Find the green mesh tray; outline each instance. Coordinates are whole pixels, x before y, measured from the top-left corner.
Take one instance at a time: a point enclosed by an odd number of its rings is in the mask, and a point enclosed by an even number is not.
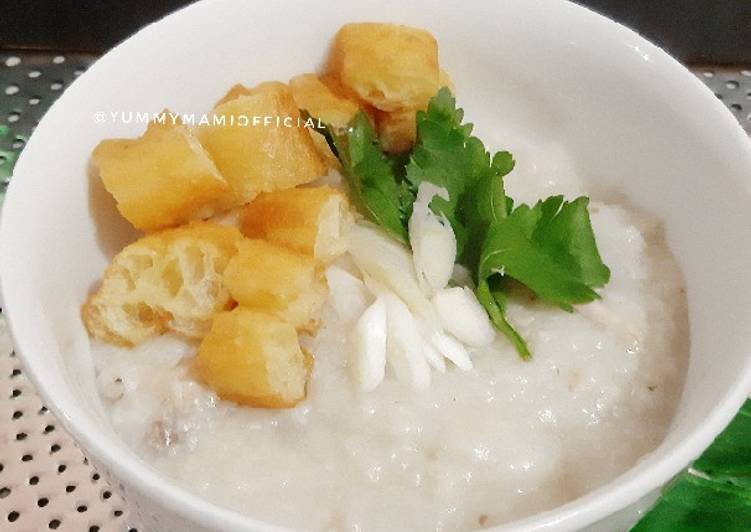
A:
[[[0,55],[0,196],[3,196],[17,158],[40,119],[65,88],[95,60],[96,56],[80,53],[62,53],[51,51],[2,51]]]

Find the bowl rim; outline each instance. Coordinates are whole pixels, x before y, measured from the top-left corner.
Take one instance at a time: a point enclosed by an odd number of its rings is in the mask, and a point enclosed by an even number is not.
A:
[[[33,354],[30,339],[19,334],[22,327],[16,322],[14,309],[28,303],[10,283],[8,273],[19,260],[13,259],[14,239],[19,238],[11,232],[16,204],[21,203],[12,179],[7,192],[0,223],[0,291],[5,297],[2,306],[11,335],[28,376],[45,403],[65,428],[95,461],[104,465],[117,478],[132,486],[141,496],[154,500],[176,514],[209,529],[284,531],[290,529],[273,525],[219,506],[178,486],[134,454],[108,447],[97,433],[96,427],[78,417],[58,391],[39,370],[44,364],[43,357]],[[644,496],[666,483],[707,447],[730,421],[743,403],[751,387],[751,358],[723,398],[689,436],[674,445],[671,454],[653,464],[651,468],[629,478],[619,477],[583,496],[550,510],[489,529],[498,531],[576,530],[595,523],[635,503]],[[624,26],[587,8],[565,0],[549,0],[548,7],[608,30],[609,38],[627,39],[636,44],[660,67],[679,80],[685,92],[700,94],[705,107],[703,117],[708,127],[727,136],[727,142],[734,141],[739,155],[751,170],[751,142],[735,118],[699,79],[663,50]],[[132,40],[160,29],[163,21],[181,17],[187,12],[225,4],[227,0],[203,0],[184,7],[143,28],[101,56],[81,78],[96,72],[103,62],[115,61]],[[25,158],[21,152],[13,175],[24,174]],[[64,94],[51,106],[50,111],[64,107],[66,99]],[[32,134],[28,144],[35,142]]]

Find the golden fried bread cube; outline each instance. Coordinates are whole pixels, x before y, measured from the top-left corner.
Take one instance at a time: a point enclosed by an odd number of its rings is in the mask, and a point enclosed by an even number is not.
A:
[[[152,122],[142,137],[135,139],[110,139],[100,142],[93,154],[93,161],[98,168],[105,188],[116,200],[119,211],[134,227],[146,231],[151,231],[178,225],[197,218],[207,218],[222,208],[233,195],[232,190],[196,138],[181,123],[174,124],[165,110],[165,123]]]
[[[339,93],[335,92],[315,74],[303,74],[290,79],[289,85],[295,102],[299,109],[307,111],[310,116],[336,128],[345,128],[360,109],[358,103],[345,97]],[[340,164],[323,136],[311,128],[309,132],[316,148],[324,161],[329,168],[340,169]]]
[[[346,196],[331,186],[296,188],[262,194],[243,208],[240,220],[240,229],[247,237],[264,239],[286,247],[296,252],[311,255],[318,261],[329,262],[346,251],[346,236],[353,219]]]
[[[125,247],[114,259],[105,272],[100,286],[88,299],[82,309],[83,321],[90,335],[108,342],[128,346],[133,346],[150,337],[169,331],[196,338],[202,337],[208,330],[214,312],[228,308],[232,303],[229,292],[224,285],[222,275],[230,259],[236,252],[236,243],[244,239],[239,231],[232,227],[203,222],[194,222],[188,225],[150,234]]]
[[[403,153],[409,151],[416,141],[416,110],[409,109],[404,111],[382,112],[377,113],[376,118],[377,130],[381,146],[387,153]]]
[[[278,316],[299,329],[311,331],[316,328],[320,312],[327,295],[327,287],[313,257],[291,251],[281,246],[260,239],[245,239],[237,243],[237,254],[231,259],[224,272],[224,283],[231,295],[240,305],[264,311]]]
[[[337,94],[315,74],[303,74],[290,79],[289,86],[296,104],[299,109],[307,111],[310,116],[336,128],[345,128],[360,108],[356,102]],[[339,169],[340,165],[338,160],[331,150],[324,137],[311,128],[309,132],[318,152],[329,167]]]
[[[327,169],[332,169],[337,171],[341,171],[341,163],[330,147],[325,137],[313,129],[309,127],[309,135],[317,152]]]
[[[328,65],[329,72],[339,78],[343,85],[354,91],[358,96],[378,109],[388,111],[411,108],[415,109],[425,104],[438,90],[440,77],[437,43],[431,34],[423,30],[394,24],[376,23],[353,23],[344,25],[336,35],[330,54]]]
[[[374,114],[376,110],[371,104],[361,99],[357,93],[342,84],[338,77],[330,73],[320,75],[319,80],[334,94],[338,97],[344,99],[354,102],[358,105],[359,110],[364,111],[368,116],[371,122],[374,123]]]
[[[366,109],[368,112],[372,109],[369,103],[361,99],[359,95],[353,90],[343,84],[337,75],[331,72],[325,72],[319,76],[320,81],[332,92],[339,97],[357,103],[358,107],[362,109]]]
[[[218,394],[222,399],[245,405],[266,408],[290,408],[305,398],[307,382],[311,371],[312,357],[303,352],[299,345],[297,333],[293,326],[270,314],[240,306],[231,311],[216,314],[210,331],[200,345],[195,362],[195,368],[199,378]]]
[[[381,147],[388,153],[396,154],[405,153],[412,148],[416,140],[416,115],[418,110],[427,110],[427,102],[415,109],[410,108],[391,111],[375,111],[375,121]],[[455,87],[446,71],[440,70],[440,87],[446,87],[453,92]]]
[[[268,82],[263,82],[252,88],[250,88],[238,83],[231,87],[227,93],[215,104],[215,108],[224,103],[242,96],[251,95],[266,91],[282,91],[286,90],[286,85],[280,82],[272,81],[266,81]]]
[[[250,94],[250,89],[243,85],[238,83],[232,86],[224,96],[219,100],[215,104],[214,108],[218,107],[224,103],[235,99],[241,96],[246,96]]]
[[[299,112],[288,89],[280,83],[256,90],[250,89],[251,94],[242,95],[218,105],[210,118],[211,123],[197,128],[198,138],[211,156],[222,175],[234,190],[242,204],[254,198],[258,193],[288,188],[311,181],[325,173],[326,169],[307,131],[299,120]]]
[[[359,107],[357,103],[336,94],[314,74],[304,74],[292,78],[288,83],[297,108],[307,110],[312,117],[317,118],[337,128],[345,128],[358,111]]]

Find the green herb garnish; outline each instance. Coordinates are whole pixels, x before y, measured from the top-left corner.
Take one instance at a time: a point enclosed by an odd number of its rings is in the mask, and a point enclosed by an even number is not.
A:
[[[573,311],[572,305],[590,302],[599,297],[593,288],[604,285],[609,279],[609,269],[602,263],[596,245],[587,210],[588,198],[581,197],[572,202],[565,202],[562,196],[553,196],[532,206],[520,205],[505,218],[490,225],[483,246],[478,267],[479,280],[486,280],[496,274],[512,278],[526,286],[542,299],[567,311]]]
[[[751,529],[751,464],[749,460],[751,453],[751,401],[747,401],[730,425],[714,442],[694,464],[692,469],[679,475],[665,490],[655,506],[632,528],[630,532],[715,532],[745,532]]]
[[[408,244],[406,224],[414,198],[414,194],[403,180],[397,179],[398,165],[382,151],[372,126],[366,114],[360,111],[353,119],[346,131],[338,132],[328,124],[318,131],[323,134],[332,150],[342,164],[342,173],[350,188],[353,202],[361,213],[373,222],[382,227],[402,243]]]
[[[436,196],[431,203],[431,209],[437,214],[443,214],[451,222],[457,241],[457,254],[463,256],[467,241],[476,241],[476,234],[470,234],[471,230],[480,228],[467,220],[474,222],[473,212],[465,210],[465,206],[474,204],[467,199],[474,197],[473,190],[481,183],[491,187],[495,185],[493,197],[488,200],[498,202],[505,211],[505,198],[502,177],[512,170],[514,163],[510,153],[502,152],[492,158],[478,138],[471,136],[472,124],[462,124],[463,110],[456,108],[454,98],[447,88],[443,88],[430,101],[426,112],[417,111],[417,140],[406,168],[406,178],[415,189],[424,181],[446,189],[449,195],[448,201]],[[494,207],[482,207],[482,215],[491,215],[485,211]],[[464,263],[468,261],[459,259]]]
[[[432,211],[447,218],[456,236],[458,262],[472,270],[477,286],[477,296],[496,328],[510,340],[522,358],[530,358],[528,346],[505,317],[510,281],[521,283],[545,301],[572,312],[574,304],[587,303],[599,297],[594,289],[607,283],[610,273],[599,256],[587,208],[589,200],[583,196],[569,203],[560,196],[553,196],[532,206],[522,205],[514,207],[514,201],[505,194],[504,177],[514,169],[513,155],[504,151],[491,155],[478,138],[471,135],[472,124],[463,123],[463,110],[456,107],[455,100],[447,88],[442,88],[430,101],[426,111],[417,112],[417,141],[408,158],[395,159],[383,153],[367,116],[361,112],[353,120],[345,132],[338,132],[326,125],[322,131],[341,163],[343,174],[352,191],[354,202],[365,216],[404,243],[408,243],[407,223],[418,186],[426,181],[446,190],[449,198],[434,197],[430,205]]]

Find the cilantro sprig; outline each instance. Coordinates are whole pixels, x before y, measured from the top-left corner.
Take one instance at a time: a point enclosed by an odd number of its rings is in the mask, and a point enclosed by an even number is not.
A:
[[[358,210],[369,219],[383,228],[402,243],[408,244],[406,224],[415,195],[406,182],[397,178],[397,169],[398,161],[389,157],[381,150],[374,130],[366,114],[361,111],[354,118],[345,132],[337,132],[332,126],[323,124],[323,129],[317,129],[325,137],[332,151],[338,158],[342,166],[342,173],[348,183],[353,201]],[[310,116],[304,112],[302,116]]]
[[[573,311],[573,305],[591,302],[599,297],[592,287],[602,286],[609,280],[610,272],[600,259],[587,210],[588,198],[581,197],[571,202],[565,202],[562,196],[553,196],[530,207],[522,204],[503,219],[490,225],[483,247],[478,268],[479,280],[486,280],[496,273],[513,278],[527,287],[542,299],[567,311]]]
[[[678,476],[663,492],[662,496],[649,512],[632,528],[630,532],[671,532],[675,531],[698,532],[745,532],[751,529],[751,465],[748,460],[751,455],[751,400],[748,400],[726,430],[717,437],[714,442],[694,464],[692,468]]]
[[[468,241],[475,241],[476,234],[470,234],[477,226],[469,227],[465,215],[465,206],[473,204],[468,199],[477,195],[474,189],[480,183],[496,186],[492,200],[498,201],[505,210],[505,199],[502,177],[513,169],[513,159],[509,152],[502,152],[491,158],[481,141],[471,135],[473,124],[462,124],[463,110],[456,108],[454,98],[448,89],[443,88],[430,101],[426,111],[418,111],[416,119],[418,138],[406,167],[406,180],[416,189],[424,180],[446,189],[449,195],[449,200],[436,196],[430,204],[434,213],[443,215],[451,222],[457,241],[457,252],[462,257]],[[482,215],[491,214],[482,209]],[[466,211],[471,220],[473,215]]]
[[[463,110],[456,107],[455,99],[447,88],[443,88],[430,100],[426,111],[417,111],[417,141],[407,159],[392,158],[383,152],[370,122],[364,113],[359,113],[342,133],[328,126],[321,130],[342,165],[342,172],[351,189],[354,200],[362,214],[404,243],[408,243],[407,225],[418,186],[427,181],[448,191],[448,199],[437,196],[430,203],[431,210],[449,220],[456,237],[458,262],[472,270],[477,287],[477,296],[495,327],[509,339],[523,359],[531,357],[529,347],[505,316],[512,283],[523,284],[542,300],[571,312],[574,305],[590,302],[599,297],[595,289],[608,283],[610,273],[599,255],[588,211],[588,198],[581,197],[569,202],[561,196],[554,196],[538,202],[533,206],[515,204],[505,193],[504,178],[513,170],[515,163],[511,154],[505,151],[491,155],[480,140],[472,135],[472,124],[463,123]]]

